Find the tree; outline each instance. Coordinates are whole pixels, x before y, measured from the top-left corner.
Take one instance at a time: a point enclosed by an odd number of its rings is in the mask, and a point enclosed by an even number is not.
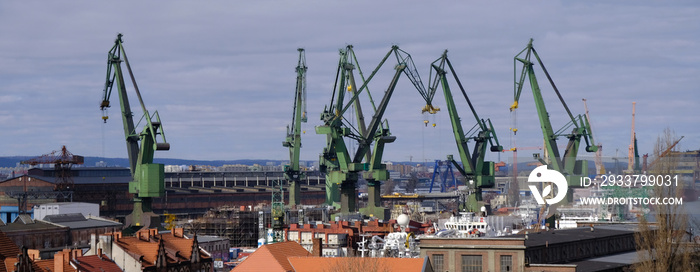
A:
[[[393,179],[389,179],[385,181],[384,181],[382,185],[380,186],[382,187],[381,190],[382,194],[386,195],[391,194],[393,193],[396,183]]]
[[[644,216],[640,217],[639,231],[635,236],[638,255],[640,262],[633,266],[635,271],[692,271],[699,268],[693,266],[693,255],[697,256],[697,245],[690,243],[688,232],[688,216],[683,210],[683,205],[653,205],[651,214],[656,222],[651,222]],[[671,156],[665,157],[659,156],[673,145],[676,138],[674,132],[667,128],[662,135],[658,137],[653,152],[657,160],[654,168],[649,170],[647,176],[675,176],[674,170],[678,167],[678,159]],[[669,186],[652,186],[652,192],[648,197],[657,198],[674,198],[681,199],[683,185],[680,181],[677,185],[673,183]]]

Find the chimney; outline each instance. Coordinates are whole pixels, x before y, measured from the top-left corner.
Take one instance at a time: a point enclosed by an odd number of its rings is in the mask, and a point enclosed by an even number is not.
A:
[[[312,244],[313,242],[312,249],[312,254],[310,255],[317,257],[321,257],[323,256],[322,251],[322,238],[312,238]]]
[[[62,255],[64,263],[66,263],[70,261],[72,253],[70,249],[63,249],[62,252],[63,253]]]
[[[150,240],[150,236],[151,232],[150,229],[148,229],[146,230],[139,231],[135,234],[137,234],[138,239],[144,241],[148,242]]]
[[[94,253],[97,251],[97,235],[98,234],[94,233],[90,235],[90,251]]]
[[[112,250],[114,239],[116,235],[114,234],[108,234],[104,235],[99,235],[98,237],[99,241],[97,246],[102,250],[104,254],[108,256],[108,258],[112,258]]]
[[[36,260],[40,260],[40,255],[39,250],[35,249],[28,249],[27,252],[30,259],[36,261]]]
[[[83,255],[83,251],[80,249],[73,249],[73,258],[75,258],[82,257]]]
[[[174,237],[184,238],[184,229],[182,228],[173,228],[172,232]]]
[[[64,255],[66,255],[66,253],[64,252],[57,252],[54,256],[54,268],[53,272],[64,272],[63,267],[64,269]]]
[[[103,256],[102,251],[102,250],[103,249],[99,248],[97,250],[97,255],[100,260],[102,260],[102,254]]]

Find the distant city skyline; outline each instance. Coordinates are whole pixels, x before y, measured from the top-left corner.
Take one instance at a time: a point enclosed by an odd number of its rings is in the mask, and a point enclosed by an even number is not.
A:
[[[338,58],[338,49],[352,43],[363,71],[367,76],[393,44],[411,54],[425,84],[429,81],[429,65],[446,49],[480,117],[492,120],[503,148],[542,146],[542,136],[529,86],[522,93],[516,124],[508,108],[513,102],[513,58],[533,37],[534,45],[573,114],[584,114],[582,99],[587,99],[595,140],[602,143],[605,157],[626,156],[630,138],[632,102],[636,102],[636,129],[640,154],[652,153],[656,139],[667,127],[683,138],[680,150],[700,150],[700,128],[697,124],[700,76],[700,4],[694,1],[654,2],[562,1],[527,3],[512,1],[494,3],[473,1],[444,3],[384,1],[359,1],[351,5],[329,2],[239,2],[215,1],[204,4],[184,1],[120,2],[119,6],[105,2],[80,1],[69,3],[0,2],[0,126],[3,130],[0,156],[38,156],[66,146],[73,154],[116,158],[127,157],[118,100],[114,94],[107,124],[102,122],[99,105],[105,80],[107,54],[118,33],[123,33],[124,45],[147,109],[159,112],[171,150],[154,154],[158,158],[175,158],[195,160],[226,160],[249,159],[288,160],[288,151],[282,145],[291,116],[299,47],[305,48],[307,61],[308,122],[303,127],[301,158],[316,162],[325,144],[325,137],[314,133],[322,110],[330,101]],[[401,78],[385,115],[396,141],[386,146],[384,161],[432,161],[457,152],[446,110],[433,117],[419,113],[424,103],[406,77]],[[541,72],[537,74],[555,131],[566,124],[566,113]],[[386,87],[394,63],[389,63],[369,85],[376,100]],[[460,94],[455,94],[465,131],[474,125],[473,118]],[[137,120],[142,113],[129,83],[130,101]],[[512,153],[489,153],[486,159],[508,161]],[[445,108],[442,92],[436,95],[436,105]],[[516,137],[509,130],[515,125],[519,129]],[[593,157],[581,148],[580,156]],[[529,157],[530,150],[519,155]]]

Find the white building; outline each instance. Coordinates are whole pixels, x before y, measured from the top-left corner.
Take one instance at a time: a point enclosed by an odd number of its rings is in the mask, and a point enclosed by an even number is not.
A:
[[[61,202],[59,203],[48,203],[39,205],[34,207],[34,219],[43,220],[45,216],[50,215],[64,214],[75,213],[80,213],[86,217],[90,216],[99,217],[99,205],[94,203],[74,202]]]

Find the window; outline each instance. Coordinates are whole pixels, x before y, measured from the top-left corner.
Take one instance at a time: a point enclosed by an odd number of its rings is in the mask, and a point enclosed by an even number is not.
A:
[[[512,258],[512,256],[510,255],[503,255],[501,256],[500,257],[500,271],[503,272],[508,272],[513,271]]]
[[[435,272],[443,272],[444,270],[444,255],[442,254],[433,254],[432,256],[433,268]]]
[[[464,272],[481,272],[482,270],[482,256],[480,255],[462,255],[461,258],[462,263],[462,267],[461,271]]]

